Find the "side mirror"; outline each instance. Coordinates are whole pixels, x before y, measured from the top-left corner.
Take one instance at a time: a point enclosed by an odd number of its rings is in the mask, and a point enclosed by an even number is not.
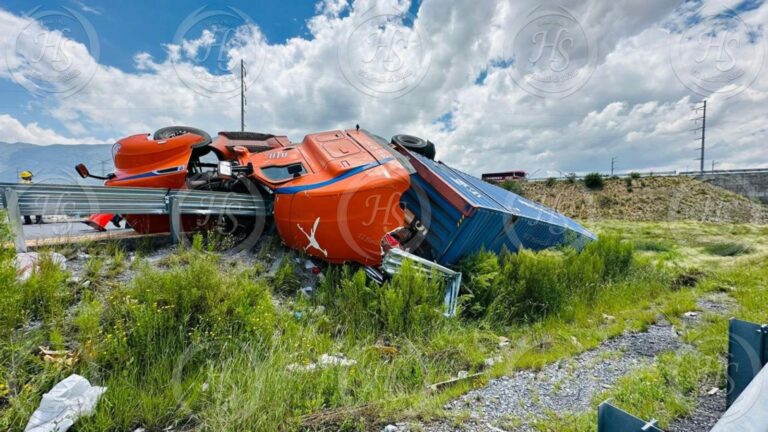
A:
[[[90,175],[89,171],[85,165],[81,163],[76,166],[75,169],[80,176],[85,179],[86,178],[90,177]]]

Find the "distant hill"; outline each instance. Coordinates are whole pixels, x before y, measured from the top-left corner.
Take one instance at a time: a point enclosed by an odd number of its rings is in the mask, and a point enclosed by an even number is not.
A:
[[[581,181],[570,183],[564,180],[553,182],[523,182],[523,196],[553,208],[569,216],[582,220],[621,219],[620,220],[654,221],[693,220],[705,222],[723,222],[768,224],[768,206],[752,201],[745,197],[713,185],[687,177],[646,177],[631,181],[631,188],[624,179],[607,179],[602,190],[588,190]]]
[[[101,174],[102,168],[109,173],[113,168],[111,156],[111,144],[90,144],[68,145],[57,144],[51,145],[38,145],[22,143],[0,143],[0,182],[17,182],[17,171],[31,170],[35,176],[35,182],[58,183],[75,183],[79,178],[73,168],[79,163],[85,163],[93,174]]]

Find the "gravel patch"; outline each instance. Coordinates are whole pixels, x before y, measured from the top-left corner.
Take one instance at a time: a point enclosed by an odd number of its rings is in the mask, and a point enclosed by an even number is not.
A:
[[[720,391],[714,395],[710,395],[703,389],[699,397],[697,407],[693,414],[689,417],[682,418],[675,421],[664,431],[669,432],[707,432],[715,425],[718,420],[726,411],[726,396],[724,391]]]
[[[649,327],[648,331],[640,333],[626,333],[606,341],[596,349],[585,352],[575,357],[549,365],[538,371],[520,371],[511,376],[495,379],[483,388],[472,391],[444,406],[448,412],[469,412],[469,417],[459,428],[446,422],[440,422],[423,425],[424,431],[443,432],[458,430],[473,431],[489,431],[505,420],[512,419],[518,431],[531,431],[530,424],[532,420],[543,417],[547,412],[568,413],[578,413],[591,408],[591,402],[598,393],[613,386],[618,379],[638,367],[650,364],[658,354],[679,349],[682,345],[673,326],[664,322]]]

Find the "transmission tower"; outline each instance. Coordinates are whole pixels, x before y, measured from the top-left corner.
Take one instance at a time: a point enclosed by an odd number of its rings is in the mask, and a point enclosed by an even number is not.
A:
[[[700,157],[695,160],[700,160],[700,174],[704,174],[705,150],[705,142],[706,120],[706,115],[707,101],[703,100],[702,104],[693,108],[694,113],[699,114],[699,111],[701,111],[701,116],[691,119],[696,123],[700,120],[702,125],[691,130],[694,131],[701,131],[701,135],[700,138],[696,138],[697,141],[700,140],[700,148],[696,149],[700,151]]]

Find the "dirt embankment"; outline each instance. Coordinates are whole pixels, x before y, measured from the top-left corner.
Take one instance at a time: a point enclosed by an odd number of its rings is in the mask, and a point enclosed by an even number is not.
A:
[[[752,201],[747,198],[724,189],[686,177],[646,177],[630,181],[623,179],[605,179],[603,188],[599,190],[590,190],[580,181],[573,183],[564,180],[544,182],[527,182],[523,184],[523,193],[525,197],[544,204],[572,217],[582,220],[614,219],[640,221],[658,221],[691,220],[703,222],[722,222],[768,224],[768,206]]]

